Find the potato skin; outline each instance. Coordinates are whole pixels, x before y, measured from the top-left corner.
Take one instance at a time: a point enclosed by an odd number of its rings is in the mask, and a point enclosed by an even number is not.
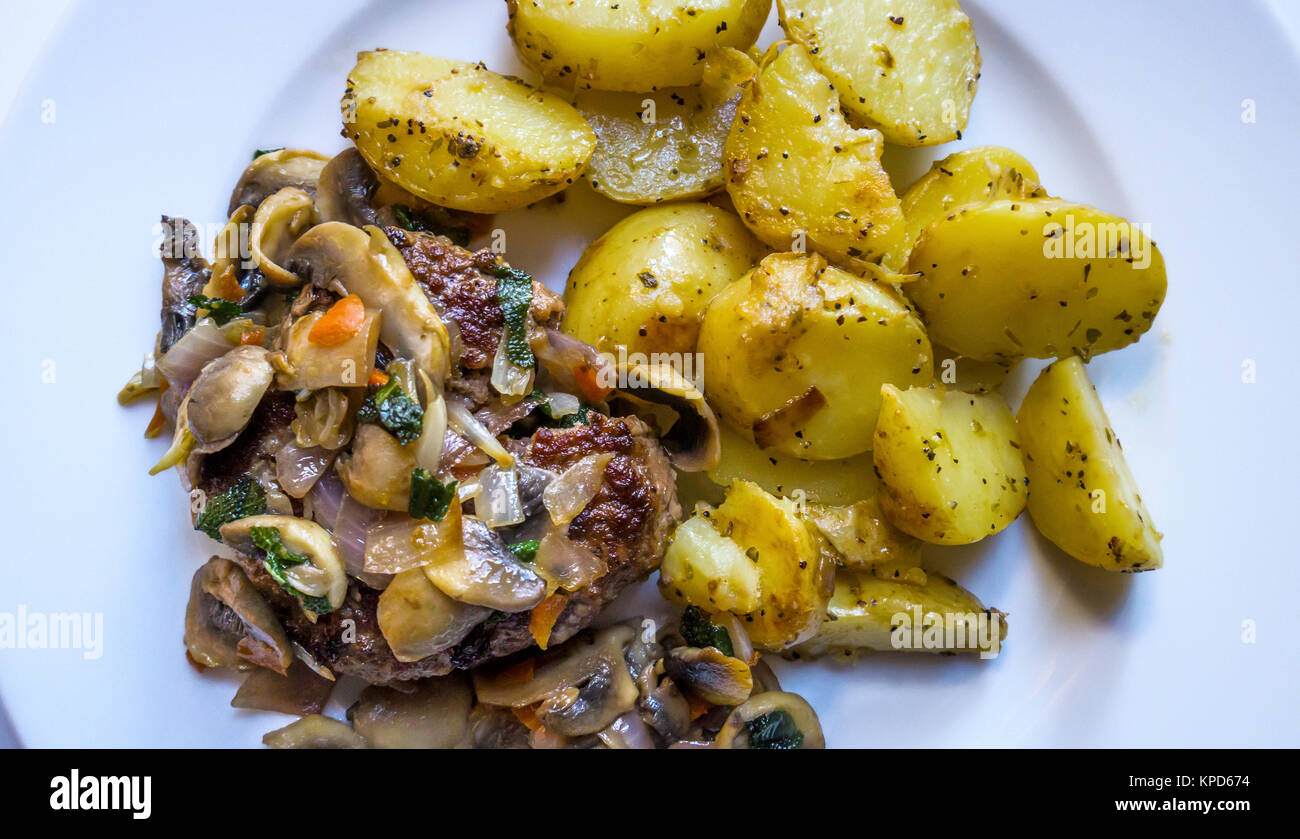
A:
[[[1026,508],[1028,476],[1019,449],[1016,424],[1003,398],[997,394],[975,395],[933,387],[902,390],[887,384],[882,389],[883,402],[875,433],[874,464],[881,483],[880,504],[890,521],[906,533],[933,544],[969,544],[1003,530]]]
[[[1164,565],[1160,537],[1144,504],[1119,443],[1080,357],[1068,357],[1045,368],[1025,396],[1016,418],[1030,481],[1028,511],[1040,532],[1073,558],[1108,571],[1127,573],[1152,570]]]
[[[845,109],[857,122],[879,129],[890,142],[906,146],[930,146],[961,138],[977,88],[982,63],[971,22],[955,0],[778,0],[781,24],[789,36],[808,48],[819,71],[828,77],[839,91]]]
[[[773,59],[770,53],[758,78],[746,86],[724,150],[727,190],[741,218],[758,237],[777,250],[813,249],[835,262],[859,270],[903,246],[905,223],[899,200],[880,162],[884,142],[877,131],[853,129],[845,120],[833,87],[814,68],[805,49],[797,44],[789,46]]]
[[[509,33],[522,60],[541,74],[546,82],[561,88],[618,91],[650,91],[661,87],[697,85],[704,71],[704,53],[714,45],[744,50],[753,45],[771,10],[771,0],[643,0],[639,2],[614,2],[598,0],[507,0]]]
[[[944,575],[928,571],[902,579],[883,579],[869,571],[840,569],[836,574],[834,591],[828,605],[827,616],[812,639],[797,648],[800,654],[814,657],[829,653],[851,655],[858,650],[942,653],[951,652],[969,652],[996,653],[1008,631],[1002,612],[988,608],[974,595]],[[894,615],[905,614],[914,617],[916,607],[920,608],[922,616],[963,616],[968,627],[965,646],[955,643],[952,647],[893,646]],[[997,620],[998,634],[996,644],[990,636],[984,644],[970,616],[977,618],[982,612]]]
[[[870,450],[880,403],[879,386],[888,381],[902,386],[930,384],[932,377],[932,348],[921,322],[891,287],[866,280],[827,264],[820,255],[774,254],[765,258],[758,267],[721,291],[710,304],[700,332],[698,350],[703,357],[705,392],[716,411],[741,434],[753,435],[756,424],[784,415],[814,388],[826,404],[806,419],[797,417],[765,446],[806,460],[836,460]]]
[[[906,293],[919,308],[934,340],[965,356],[985,361],[1012,361],[1022,357],[1050,358],[1078,354],[1085,357],[1121,348],[1138,340],[1149,328],[1164,299],[1167,283],[1163,256],[1144,232],[1122,219],[1087,206],[1049,198],[1001,200],[959,208],[927,227],[909,257],[908,270],[923,275],[906,286]],[[1098,257],[1097,238],[1118,242],[1112,257],[1108,246]]]
[[[582,173],[595,148],[596,137],[579,112],[561,98],[473,64],[407,52],[383,50],[359,54],[342,101],[345,135],[354,141],[368,164],[383,178],[438,206],[478,213],[495,213],[520,208],[565,189]]]
[[[675,557],[672,544],[661,569],[660,590],[669,599],[682,604],[694,604],[707,611],[719,612],[719,598],[724,592],[726,600],[743,602],[753,588],[752,572],[757,569],[758,601],[754,610],[740,615],[755,646],[770,650],[786,648],[809,638],[823,619],[833,574],[813,535],[791,501],[774,497],[752,482],[736,481],[727,489],[726,500],[717,509],[704,509],[692,522],[704,517],[713,530],[739,550],[726,552],[753,565],[739,568],[732,578],[685,580],[678,571],[688,565]],[[698,563],[694,567],[728,568],[742,560]],[[711,593],[705,602],[696,602],[691,596],[703,589]]]
[[[648,208],[623,219],[590,245],[569,275],[565,292],[566,308],[562,330],[608,353],[623,345],[629,353],[693,353],[704,312],[716,293],[751,269],[768,251],[732,213],[706,203],[680,203]]]

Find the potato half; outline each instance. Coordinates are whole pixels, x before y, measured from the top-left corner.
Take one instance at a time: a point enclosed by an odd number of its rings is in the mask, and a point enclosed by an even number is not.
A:
[[[933,344],[935,375],[936,381],[953,389],[973,393],[987,393],[997,390],[1015,367],[1016,362],[992,361],[982,361],[964,356],[938,344]]]
[[[737,480],[751,481],[775,495],[824,504],[847,505],[874,496],[878,486],[869,452],[840,460],[813,461],[800,459],[772,449],[761,449],[754,442],[752,436],[739,433],[726,423],[720,425],[721,457],[716,467],[708,471],[708,477],[723,487]]]
[[[746,87],[724,151],[727,189],[739,215],[758,237],[779,251],[814,250],[837,262],[859,270],[903,246],[906,227],[898,198],[880,162],[884,144],[878,131],[854,129],[846,122],[833,87],[817,72],[803,46],[790,45],[773,58],[770,53],[758,78]]]
[[[620,345],[630,353],[680,353],[683,357],[694,352],[704,311],[717,292],[752,268],[768,251],[733,214],[707,203],[684,203],[648,208],[623,219],[590,245],[570,273],[565,292],[564,331],[604,351],[612,352]]]
[[[818,69],[838,87],[845,110],[861,123],[879,129],[891,143],[908,146],[929,146],[961,138],[977,88],[981,59],[970,20],[955,0],[778,0],[781,23],[788,35],[808,48]]]
[[[886,265],[900,267],[906,263],[908,253],[925,228],[959,206],[986,202],[1002,198],[1021,199],[1047,196],[1039,181],[1039,175],[1029,161],[1011,149],[994,146],[984,146],[956,152],[932,164],[931,168],[905,191],[901,199],[907,233],[903,247],[883,260]]]
[[[828,264],[820,255],[773,254],[714,298],[705,315],[697,346],[704,366],[705,393],[716,410],[739,432],[750,435],[761,448],[769,448],[808,460],[830,460],[850,457],[870,449],[880,403],[880,384],[927,385],[932,381],[932,349],[923,325],[892,287],[858,277]]]
[[[509,19],[508,30],[523,61],[543,75],[546,83],[569,89],[593,88],[612,91],[648,91],[667,86],[686,86],[700,82],[707,50],[716,46],[746,49],[753,45],[771,10],[771,0],[623,0],[507,0]]]
[[[793,502],[770,495],[751,482],[737,481],[728,488],[725,501],[715,509],[705,509],[678,527],[660,570],[660,590],[673,602],[696,605],[709,612],[729,611],[741,617],[754,645],[766,649],[781,649],[809,638],[821,622],[830,590],[830,567],[825,564],[812,533],[800,517]]]
[[[1002,200],[959,208],[927,227],[911,253],[907,270],[923,275],[905,289],[919,308],[934,340],[963,355],[985,361],[1009,361],[1024,357],[1050,358],[1078,354],[1086,357],[1130,345],[1149,329],[1166,293],[1166,274],[1162,255],[1142,228],[1094,208],[1050,198]]]
[[[1127,573],[1157,569],[1163,565],[1161,537],[1144,505],[1120,445],[1080,358],[1073,357],[1056,362],[1044,369],[1025,396],[1016,418],[1030,481],[1028,511],[1040,532],[1072,557],[1105,570]]]
[[[882,389],[883,403],[875,432],[874,463],[881,483],[880,504],[891,522],[906,533],[935,544],[968,544],[1003,530],[1026,508],[1028,476],[1018,446],[1016,423],[1006,403],[999,394],[977,395],[931,387],[902,390],[887,384]]]
[[[496,213],[519,208],[565,189],[581,174],[595,148],[596,136],[578,111],[560,97],[533,88],[518,80],[493,73],[484,66],[408,52],[382,50],[362,53],[348,77],[347,90],[341,102],[345,135],[353,140],[368,164],[383,178],[438,206],[479,213]]]
[[[831,653],[851,656],[859,650],[923,652],[934,653],[974,652],[996,655],[1008,631],[1002,612],[985,607],[977,597],[946,576],[933,572],[925,572],[908,578],[913,582],[880,578],[871,572],[842,569],[836,575],[834,591],[827,608],[827,617],[812,639],[799,647],[799,653],[814,656]],[[895,628],[903,622],[903,615],[915,630],[907,644],[908,634]],[[923,630],[928,622],[938,626],[927,638]]]

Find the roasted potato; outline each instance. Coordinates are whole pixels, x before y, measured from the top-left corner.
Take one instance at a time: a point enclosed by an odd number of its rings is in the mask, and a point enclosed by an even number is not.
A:
[[[1040,184],[1038,173],[1028,161],[1016,152],[1003,147],[988,146],[968,149],[954,153],[932,164],[930,170],[907,189],[901,199],[907,234],[903,246],[884,260],[885,265],[900,267],[906,264],[907,255],[924,229],[957,207],[1004,198],[1015,199],[1046,197],[1046,192]]]
[[[882,387],[883,403],[875,431],[874,462],[881,484],[880,505],[892,523],[904,532],[934,544],[968,544],[1005,529],[1024,509],[1027,499],[1025,466],[1020,453],[1015,419],[999,394],[976,395],[934,387],[903,390],[887,384]]]
[[[1038,530],[1072,557],[1105,570],[1129,573],[1160,568],[1164,562],[1160,537],[1143,502],[1120,445],[1080,357],[1068,357],[1045,368],[1025,396],[1016,418],[1030,483],[1028,509]]]
[[[1002,612],[986,607],[971,593],[946,576],[927,571],[904,579],[885,579],[866,571],[842,569],[836,573],[834,591],[827,608],[827,619],[821,624],[813,638],[798,648],[799,654],[813,656],[829,653],[852,655],[857,650],[929,652],[933,653],[978,652],[987,657],[996,656],[1008,630]]]
[[[819,461],[803,460],[772,449],[761,449],[753,441],[752,435],[744,435],[723,422],[720,429],[721,455],[718,465],[707,472],[708,477],[723,487],[737,480],[752,481],[771,494],[822,504],[847,505],[874,495],[878,486],[869,452],[843,460]]]
[[[717,412],[742,434],[750,434],[759,446],[810,460],[844,459],[869,450],[880,404],[880,384],[925,385],[932,381],[932,350],[923,325],[892,287],[855,276],[828,264],[820,255],[774,254],[716,296],[706,312],[697,347],[704,361],[704,391]]]
[[[383,178],[438,206],[479,213],[494,213],[517,209],[565,189],[582,173],[597,144],[594,133],[578,111],[560,97],[532,88],[520,81],[493,73],[484,66],[408,52],[382,50],[361,53],[349,76],[342,106],[345,136],[353,140],[368,164]]]
[[[971,22],[955,0],[777,0],[781,23],[788,36],[804,45],[812,55],[814,65],[837,87],[844,108],[857,122],[879,129],[890,142],[906,146],[929,146],[960,139],[966,125],[980,74],[981,60]]]
[[[935,380],[953,389],[973,393],[987,393],[997,390],[1005,380],[1017,362],[999,361],[982,361],[964,356],[938,344],[933,344]]]
[[[683,203],[645,209],[625,218],[588,246],[567,280],[563,331],[610,353],[622,345],[630,353],[679,353],[684,357],[694,352],[704,311],[717,292],[752,268],[768,251],[733,214],[707,203]]]
[[[934,340],[963,355],[985,361],[1011,361],[1024,356],[1046,358],[1078,354],[1086,357],[1130,345],[1148,330],[1167,292],[1164,261],[1153,241],[1138,226],[1090,207],[1049,198],[1002,200],[960,208],[928,226],[910,254],[908,270],[923,275],[904,288],[920,310]]]
[[[741,617],[754,645],[767,649],[781,649],[807,639],[821,622],[830,590],[830,570],[814,538],[791,501],[770,495],[754,483],[736,480],[727,490],[725,501],[715,509],[704,509],[678,527],[660,569],[659,587],[667,598],[677,603],[695,605],[710,613],[729,611]]]
[[[771,10],[771,0],[645,0],[614,2],[608,0],[507,0],[509,18],[508,31],[523,61],[540,73],[548,84],[567,89],[595,89],[613,91],[651,91],[662,87],[694,85],[701,80],[707,51],[714,47],[732,47],[744,50],[753,45]]]
[[[774,57],[770,50],[760,75],[746,87],[723,152],[728,192],[739,215],[758,237],[779,251],[814,249],[831,260],[859,270],[903,246],[905,224],[900,203],[880,162],[884,144],[878,131],[853,129],[844,119],[833,87],[815,70],[804,47],[792,44]]]
[[[900,574],[920,565],[921,542],[893,526],[884,515],[878,497],[872,496],[848,505],[808,504],[805,513],[805,519],[813,525],[835,552],[834,560],[840,565],[862,569],[875,568],[888,571],[887,576]]]

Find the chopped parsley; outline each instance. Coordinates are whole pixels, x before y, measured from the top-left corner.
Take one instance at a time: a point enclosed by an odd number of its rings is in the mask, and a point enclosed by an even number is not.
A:
[[[215,322],[219,326],[224,326],[232,320],[244,314],[242,306],[237,302],[196,294],[187,298],[188,302],[198,308],[207,309]]]
[[[530,563],[534,561],[540,544],[538,540],[528,540],[509,545],[508,548],[520,561]]]
[[[419,404],[402,390],[397,380],[395,376],[382,386],[370,388],[358,411],[357,422],[379,424],[391,433],[403,444],[408,444],[418,438],[422,432],[423,410]]]
[[[786,710],[776,710],[763,714],[745,724],[749,737],[750,749],[774,749],[787,750],[800,748],[804,738],[794,721],[793,717]]]
[[[408,508],[409,515],[413,518],[424,518],[440,522],[446,514],[451,504],[456,498],[457,481],[452,481],[445,483],[441,482],[427,469],[417,466],[412,472]]]
[[[711,622],[701,609],[693,605],[684,610],[681,621],[681,634],[688,644],[696,648],[714,647],[727,656],[734,656],[734,648],[729,635],[724,628]]]
[[[529,369],[534,366],[535,360],[528,342],[527,331],[527,316],[532,303],[532,277],[527,272],[498,264],[493,272],[497,280],[496,292],[498,303],[503,313],[507,332],[506,343],[506,356],[510,363],[522,369]]]
[[[250,476],[245,475],[206,502],[195,521],[195,530],[203,532],[212,538],[221,541],[219,529],[222,525],[239,519],[262,514],[266,511],[266,493],[261,484]]]
[[[325,597],[307,595],[294,588],[284,569],[309,562],[307,558],[291,551],[284,545],[279,529],[272,527],[252,527],[250,531],[250,536],[254,544],[265,553],[263,564],[269,574],[284,590],[298,598],[305,609],[318,615],[325,614],[331,611],[329,600]]]

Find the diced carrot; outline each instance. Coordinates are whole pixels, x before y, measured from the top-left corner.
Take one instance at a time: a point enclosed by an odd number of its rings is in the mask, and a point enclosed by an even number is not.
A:
[[[611,391],[609,388],[604,388],[599,384],[597,372],[593,366],[584,362],[573,368],[577,385],[582,392],[587,401],[592,403],[604,401]]]
[[[709,711],[712,706],[707,702],[688,691],[683,691],[684,697],[687,701],[689,708],[690,719],[695,720]]]
[[[531,731],[535,731],[543,726],[536,714],[535,705],[529,705],[527,706],[512,708],[513,713],[519,721]]]
[[[332,347],[340,345],[354,337],[361,329],[365,320],[365,307],[358,295],[352,294],[335,302],[313,326],[308,335],[308,339],[311,343],[325,347]]]
[[[239,340],[239,345],[252,345],[257,346],[261,345],[265,337],[266,330],[264,326],[256,326],[256,327],[248,329],[241,333]]]
[[[376,369],[372,371],[368,379],[368,385],[379,387],[385,385],[389,380],[389,376],[384,371]]]
[[[568,595],[556,592],[548,597],[532,610],[529,623],[530,630],[538,646],[542,649],[546,649],[553,627],[568,603]]]

